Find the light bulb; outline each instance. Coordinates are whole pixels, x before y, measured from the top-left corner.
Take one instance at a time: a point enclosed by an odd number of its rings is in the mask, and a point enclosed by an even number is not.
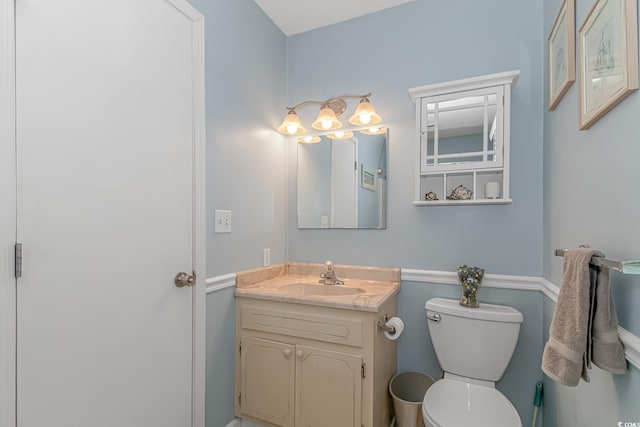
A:
[[[371,120],[371,114],[369,113],[362,113],[364,114],[360,114],[360,122],[365,125],[369,123]]]
[[[322,128],[325,130],[327,130],[331,128],[332,124],[331,120],[322,120],[321,123]]]
[[[377,133],[378,132],[380,128],[378,127],[372,127],[368,129],[370,130],[369,131],[373,133]]]
[[[308,143],[312,141],[313,137],[309,136],[307,136],[303,138],[304,140],[304,142]]]
[[[295,134],[296,134],[298,127],[296,124],[288,124],[286,127],[288,133],[292,135]]]
[[[342,138],[344,135],[344,131],[338,131],[333,134],[338,138]]]

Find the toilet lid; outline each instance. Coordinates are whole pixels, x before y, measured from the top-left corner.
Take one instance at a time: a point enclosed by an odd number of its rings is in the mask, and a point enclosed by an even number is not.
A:
[[[494,388],[464,382],[459,380],[443,379],[433,384],[428,390],[423,401],[423,411],[433,422],[442,427],[464,427],[468,426],[481,427],[522,427],[521,421],[515,408],[507,398]]]

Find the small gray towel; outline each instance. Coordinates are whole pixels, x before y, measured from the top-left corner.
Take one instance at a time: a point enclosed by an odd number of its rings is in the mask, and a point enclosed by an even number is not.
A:
[[[600,252],[587,248],[566,250],[564,260],[562,285],[551,324],[549,338],[543,353],[542,369],[548,376],[556,381],[569,386],[576,386],[582,376],[584,381],[589,382],[588,370],[593,362],[597,366],[612,373],[619,374],[626,374],[626,364],[623,348],[618,336],[617,327],[617,319],[610,288],[608,269],[590,266],[592,256],[604,256]]]
[[[581,376],[586,375],[585,358],[587,346],[591,301],[591,285],[589,263],[592,257],[599,252],[586,248],[579,248],[565,251],[562,283],[550,328],[549,339],[543,352],[542,369],[548,376],[556,381],[569,386],[576,386]]]
[[[595,292],[595,307],[593,311],[591,353],[591,360],[595,365],[604,370],[614,374],[626,374],[627,370],[624,349],[619,337],[618,330],[618,324],[614,301],[611,292],[609,278],[609,269],[596,267],[597,273]]]

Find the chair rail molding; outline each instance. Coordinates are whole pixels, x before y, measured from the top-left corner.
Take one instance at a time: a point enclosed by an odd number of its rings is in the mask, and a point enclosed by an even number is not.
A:
[[[209,278],[206,279],[206,293],[208,294],[222,290],[227,288],[234,287],[236,283],[236,273],[230,273],[232,274],[227,274]]]
[[[481,286],[486,287],[532,291],[542,291],[541,277],[489,274],[485,274]],[[459,280],[456,272],[431,270],[401,269],[401,277],[403,281],[421,282],[439,284],[450,284],[459,285]]]

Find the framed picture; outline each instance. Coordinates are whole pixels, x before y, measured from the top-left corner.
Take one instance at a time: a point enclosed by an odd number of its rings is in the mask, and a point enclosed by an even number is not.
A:
[[[549,110],[553,110],[557,105],[575,80],[575,0],[564,0],[548,39],[548,80]]]
[[[363,164],[361,166],[361,184],[362,188],[367,189],[372,191],[376,191],[376,171],[367,167]]]
[[[638,88],[638,40],[637,17],[637,0],[597,0],[579,31],[578,42],[579,72],[579,130],[587,129],[630,94]]]

